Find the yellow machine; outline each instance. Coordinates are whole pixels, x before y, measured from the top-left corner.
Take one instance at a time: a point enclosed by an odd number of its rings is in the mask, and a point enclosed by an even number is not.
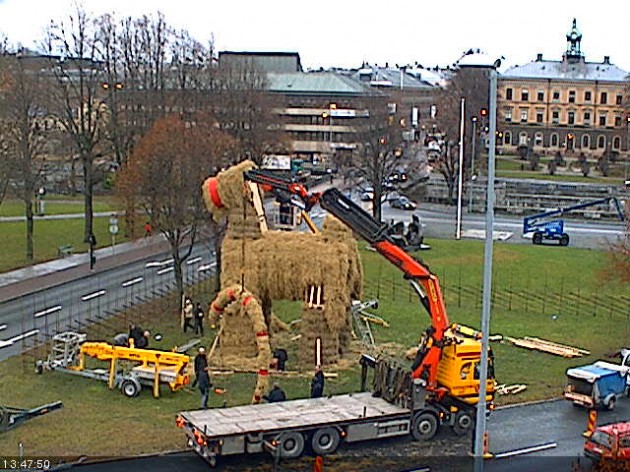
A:
[[[40,373],[45,369],[54,370],[99,380],[106,381],[110,389],[119,388],[126,397],[134,397],[138,395],[142,385],[152,387],[154,397],[159,397],[161,383],[166,383],[174,392],[191,383],[189,369],[190,357],[184,354],[173,352],[118,346],[114,346],[104,342],[85,342],[86,335],[73,332],[66,332],[56,335],[53,339],[53,350],[46,362],[37,362],[37,369]],[[109,369],[86,369],[86,357],[110,362]],[[129,369],[123,369],[118,361],[131,362],[137,364]]]
[[[445,346],[442,351],[442,355],[437,367],[437,380],[439,385],[448,389],[451,395],[470,405],[477,405],[479,397],[479,363],[481,356],[481,344],[478,340],[469,338],[459,338],[458,342]],[[490,373],[488,376],[486,402],[491,403],[494,397],[495,385],[493,370],[493,360],[490,356],[488,369]]]

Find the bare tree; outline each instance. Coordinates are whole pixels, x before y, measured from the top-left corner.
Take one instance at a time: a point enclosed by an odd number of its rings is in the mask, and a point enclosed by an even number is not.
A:
[[[11,57],[4,56],[8,64],[10,87],[3,100],[4,117],[1,135],[7,154],[12,185],[16,194],[24,204],[26,219],[26,259],[30,262],[33,258],[33,245],[34,223],[33,200],[40,185],[44,167],[44,154],[48,124],[47,107],[45,101],[47,87],[44,86],[43,79],[37,71],[28,71],[24,65],[28,58],[19,53]]]
[[[267,82],[266,75],[251,62],[246,61],[239,65],[221,67],[217,79],[214,83],[214,100],[213,113],[217,118],[222,129],[237,139],[241,148],[241,154],[244,158],[248,158],[260,165],[264,154],[282,150],[286,147],[278,116],[273,113],[273,98],[267,91]]]
[[[483,68],[462,68],[455,73],[447,86],[441,93],[438,99],[437,121],[440,131],[445,134],[445,143],[440,155],[435,164],[435,168],[443,177],[447,186],[449,201],[453,201],[454,194],[459,172],[459,148],[461,117],[461,99],[465,98],[464,131],[464,168],[470,171],[472,158],[472,140],[480,138],[472,135],[473,128],[472,121],[473,116],[478,119],[478,124],[475,128],[478,133],[490,124],[487,122],[488,100],[488,71]],[[474,146],[478,151],[481,146]]]
[[[354,158],[354,165],[363,170],[365,178],[374,189],[372,212],[375,219],[381,222],[382,206],[382,201],[385,194],[384,181],[395,168],[395,152],[402,144],[402,133],[390,111],[386,97],[374,96],[364,100],[363,104],[367,117],[357,124],[356,137],[358,148]]]
[[[174,114],[158,121],[139,141],[117,183],[118,190],[125,199],[130,193],[147,216],[153,227],[165,236],[170,245],[175,268],[174,273],[179,293],[183,295],[183,284],[182,263],[187,259],[198,236],[199,224],[207,218],[202,203],[201,183],[211,173],[211,169],[220,167],[234,158],[235,142],[231,137],[217,129],[214,122],[207,116],[197,115],[191,120],[182,120],[179,114]],[[188,242],[188,249],[181,251]]]
[[[71,138],[81,164],[83,173],[83,189],[85,208],[84,240],[88,242],[93,232],[93,205],[94,163],[103,134],[102,120],[105,109],[101,100],[101,93],[103,80],[102,63],[99,58],[98,41],[97,34],[92,21],[84,11],[77,7],[75,13],[69,16],[67,22],[51,23],[47,31],[46,42],[47,51],[51,59],[51,68],[57,84],[51,88],[51,96],[54,100],[58,121]]]

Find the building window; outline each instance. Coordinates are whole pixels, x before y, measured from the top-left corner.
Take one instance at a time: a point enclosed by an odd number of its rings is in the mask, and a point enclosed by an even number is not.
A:
[[[574,90],[570,90],[569,93],[568,99],[569,103],[575,103],[576,96],[576,92]]]
[[[559,124],[559,112],[558,110],[554,110],[553,112],[552,110],[552,123],[555,125]]]
[[[541,132],[537,132],[535,135],[535,137],[534,142],[535,146],[542,146],[543,144],[543,135]]]
[[[537,110],[536,115],[536,122],[540,124],[542,124],[544,119],[544,111],[542,110]]]
[[[575,112],[571,111],[569,111],[568,114],[568,124],[570,125],[574,125],[575,123]]]
[[[622,116],[615,116],[614,123],[615,123],[615,127],[620,127],[622,122],[621,117]]]
[[[603,149],[605,146],[605,142],[606,140],[604,135],[600,135],[598,138],[597,145],[598,148]]]
[[[559,101],[560,99],[560,92],[558,91],[553,91],[553,100],[555,101]]]
[[[537,93],[537,100],[540,102],[544,102],[544,91],[542,90],[538,90]]]
[[[592,92],[590,91],[585,91],[584,94],[584,101],[586,102],[590,102],[592,99]]]
[[[613,149],[618,150],[620,149],[621,140],[619,136],[615,136],[613,139],[613,143],[612,145]]]
[[[522,123],[526,123],[528,120],[528,109],[520,109],[520,120]]]
[[[528,143],[528,136],[526,132],[522,132],[520,133],[519,134],[519,145],[527,145]]]
[[[586,111],[585,113],[584,111],[584,117],[583,119],[584,125],[589,126],[590,126],[591,122],[591,115],[590,111]]]
[[[606,126],[607,121],[607,117],[606,114],[601,114],[599,117],[599,126]]]
[[[506,131],[504,135],[504,143],[507,145],[511,145],[511,141],[512,141],[511,137],[511,133],[508,131]]]
[[[621,95],[617,95],[616,98],[616,105],[622,105],[623,103],[623,96]]]
[[[529,97],[529,94],[528,89],[522,89],[521,94],[521,101],[528,101]]]
[[[588,134],[584,134],[583,136],[582,134],[581,146],[582,148],[587,149],[589,148],[590,144],[590,137]]]
[[[513,96],[513,89],[511,88],[507,88],[506,91],[506,99],[508,100],[512,100]]]
[[[507,122],[511,122],[512,120],[512,109],[510,108],[506,108],[505,111],[505,121]]]
[[[607,104],[607,92],[601,92],[600,97],[600,104]]]
[[[550,145],[553,147],[557,147],[558,145],[558,134],[554,133],[550,135]]]

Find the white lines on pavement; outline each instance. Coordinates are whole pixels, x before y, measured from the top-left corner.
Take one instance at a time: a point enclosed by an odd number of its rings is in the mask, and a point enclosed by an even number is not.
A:
[[[494,459],[499,459],[511,457],[513,456],[527,454],[532,452],[536,452],[553,448],[557,447],[557,443],[553,442],[552,443],[548,443],[529,447],[516,450],[499,453],[493,455]]]
[[[174,270],[174,267],[169,267],[157,271],[158,276],[159,275],[162,275],[166,273],[170,272]]]
[[[4,330],[8,327],[7,326],[6,324],[2,324],[1,326],[0,324],[0,331]]]
[[[213,268],[216,266],[216,262],[212,262],[212,263],[200,266],[198,269],[199,272],[205,271]]]
[[[105,294],[106,292],[107,291],[103,289],[92,293],[90,294],[85,295],[81,297],[82,301],[87,301],[101,296]]]
[[[124,282],[120,285],[124,288],[131,286],[135,284],[143,281],[143,277],[136,277],[138,278],[131,279]]]
[[[200,257],[196,257],[186,262],[187,265],[191,265],[196,263],[200,261],[201,261],[202,257],[198,256]]]
[[[165,265],[169,265],[173,263],[173,259],[166,259],[168,260],[160,261],[151,261],[146,263],[145,266],[146,268],[159,267],[164,267]]]
[[[61,305],[57,305],[57,306],[52,307],[41,311],[34,314],[34,318],[38,318],[61,310],[62,306]]]
[[[39,329],[35,329],[21,334],[7,340],[0,340],[0,348],[2,348],[10,346],[16,342],[29,337],[35,335],[39,333]]]

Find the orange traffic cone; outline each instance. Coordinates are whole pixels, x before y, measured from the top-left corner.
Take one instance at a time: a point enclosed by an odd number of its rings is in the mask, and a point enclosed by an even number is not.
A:
[[[314,467],[314,472],[323,472],[323,459],[321,456],[317,456],[315,460]]]
[[[586,437],[590,437],[592,435],[596,428],[597,420],[597,410],[595,409],[589,409],[589,414],[586,433],[585,431],[583,435]]]

